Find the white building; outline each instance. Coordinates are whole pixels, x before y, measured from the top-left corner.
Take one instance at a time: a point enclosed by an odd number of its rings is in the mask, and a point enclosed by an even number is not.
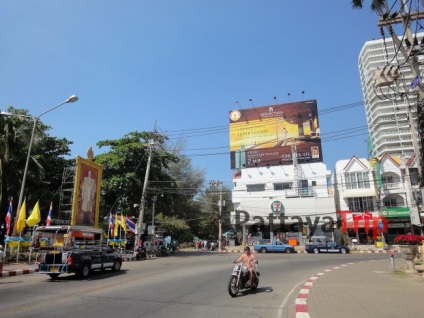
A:
[[[386,153],[392,155],[409,159],[419,149],[414,149],[414,142],[413,138],[417,139],[416,131],[411,128],[411,123],[416,124],[417,97],[410,85],[414,78],[411,68],[397,48],[394,46],[391,38],[369,41],[365,43],[360,53],[358,62],[366,115],[370,137],[372,138],[374,148],[371,153],[375,157],[380,157]],[[417,40],[420,41],[424,33],[420,33]],[[392,77],[393,72],[399,72]]]
[[[234,205],[234,210],[231,214],[231,220],[233,225],[242,227],[244,237],[249,233],[261,232],[264,238],[284,237],[289,240],[296,240],[296,244],[302,244],[310,234],[327,236],[333,238],[333,230],[336,219],[336,212],[332,186],[328,186],[331,173],[324,163],[310,163],[306,164],[300,164],[298,168],[301,172],[302,179],[296,182],[294,165],[282,165],[265,167],[245,168],[240,170],[234,177],[234,187],[232,193],[232,201]]]
[[[348,160],[340,160],[336,163],[335,172],[335,181],[334,185],[335,191],[336,207],[340,214],[344,213],[344,218],[350,239],[356,239],[358,243],[366,244],[374,240],[380,231],[376,222],[383,217],[387,220],[387,227],[384,232],[386,242],[391,243],[396,235],[411,232],[411,220],[418,219],[418,212],[411,205],[412,198],[407,175],[408,170],[398,157],[386,155],[370,161],[366,159],[353,157]]]

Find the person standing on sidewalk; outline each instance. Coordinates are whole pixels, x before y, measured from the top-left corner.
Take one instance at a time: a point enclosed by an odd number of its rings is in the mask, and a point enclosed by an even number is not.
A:
[[[3,246],[1,244],[0,246],[0,273],[2,273],[3,269],[3,267],[5,259],[5,254],[3,250]]]

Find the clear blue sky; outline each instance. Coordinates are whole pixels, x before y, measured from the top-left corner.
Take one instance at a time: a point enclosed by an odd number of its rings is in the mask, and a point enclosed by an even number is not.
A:
[[[340,110],[341,106],[362,102],[358,65],[358,55],[365,41],[380,38],[376,14],[369,9],[369,2],[363,10],[351,9],[351,1],[237,0],[174,0],[162,1],[62,0],[26,1],[1,1],[0,9],[0,110],[10,106],[28,109],[32,115],[37,116],[75,94],[81,99],[77,103],[65,105],[43,116],[42,121],[52,127],[51,135],[73,141],[72,156],[84,156],[91,145],[96,155],[103,152],[94,146],[99,140],[120,138],[130,131],[150,131],[156,126],[158,130],[175,138],[180,135],[187,139],[185,154],[190,155],[194,166],[207,169],[206,178],[224,181],[229,186],[233,180],[230,168],[228,120],[229,111],[239,108],[238,101],[243,108],[258,106],[274,104],[276,95],[278,103],[292,101],[314,99],[318,101],[324,160],[328,169],[333,170],[336,160],[367,156],[365,111],[363,105]],[[333,107],[339,111],[329,112]]]

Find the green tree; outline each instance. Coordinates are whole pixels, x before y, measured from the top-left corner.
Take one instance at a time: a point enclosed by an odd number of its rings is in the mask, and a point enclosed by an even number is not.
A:
[[[200,210],[194,199],[200,192],[204,184],[204,180],[205,170],[193,167],[190,158],[182,154],[185,146],[185,140],[179,139],[171,145],[167,143],[164,147],[168,153],[169,152],[180,159],[170,164],[165,172],[170,176],[171,182],[161,181],[149,183],[148,191],[154,193],[161,193],[156,204],[156,215],[162,213],[163,218],[155,217],[156,222],[162,228],[172,228],[172,234],[180,241],[191,241],[194,235],[193,231],[196,227],[199,218]],[[183,221],[188,227],[182,227],[178,225]],[[170,224],[175,221],[175,225]]]
[[[61,178],[64,167],[69,166],[69,161],[64,158],[70,153],[69,145],[73,143],[64,138],[60,139],[49,136],[48,131],[52,128],[37,120],[32,146],[31,153],[25,185],[24,194],[24,198],[26,198],[28,208],[31,209],[39,199],[43,219],[47,215],[48,207],[52,200],[58,200],[57,194],[62,182]],[[9,107],[6,111],[14,116],[0,116],[0,202],[1,214],[6,213],[9,197],[14,197],[14,212],[15,212],[20,192],[28,152],[28,148],[34,123],[33,118],[26,110]]]
[[[95,161],[103,165],[101,208],[100,218],[105,218],[110,211],[114,213],[119,210],[121,213],[134,216],[138,216],[138,209],[133,208],[140,203],[148,158],[148,143],[149,139],[154,139],[157,146],[152,148],[153,152],[148,183],[160,180],[167,181],[173,181],[166,172],[170,163],[178,161],[178,158],[165,151],[161,150],[160,146],[165,142],[166,137],[160,134],[145,132],[130,132],[120,139],[99,141],[97,144],[98,148],[109,147],[108,151],[95,157]],[[147,203],[151,198],[152,194],[148,193],[146,200]]]
[[[233,205],[231,201],[231,192],[229,188],[223,185],[218,188],[210,184],[209,187],[199,195],[197,201],[201,212],[202,218],[199,219],[199,223],[197,227],[197,231],[195,233],[198,237],[218,239],[219,227],[219,220],[221,217],[222,223],[222,230],[224,231],[231,228],[230,217],[230,211],[233,211]],[[220,195],[222,199],[222,205],[221,216],[219,210]]]

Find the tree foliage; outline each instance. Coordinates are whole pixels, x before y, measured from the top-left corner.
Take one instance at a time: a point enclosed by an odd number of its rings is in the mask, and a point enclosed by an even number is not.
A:
[[[51,136],[47,133],[51,128],[40,121],[36,120],[34,135],[26,179],[24,192],[24,196],[28,207],[32,207],[39,199],[42,215],[42,219],[46,217],[49,205],[52,200],[58,204],[59,199],[57,193],[61,186],[63,169],[71,163],[64,157],[69,155],[71,142],[64,138],[60,139]],[[6,112],[14,115],[10,116],[0,115],[0,214],[3,218],[8,205],[10,196],[14,198],[14,214],[16,210],[24,173],[28,151],[30,141],[35,118],[29,114],[27,110],[9,107]]]
[[[385,7],[387,6],[387,1],[385,0],[370,0],[371,2],[370,7],[372,11],[380,11]],[[365,0],[352,0],[351,3],[352,3],[352,7],[356,9],[360,9],[363,8],[363,7]]]
[[[166,137],[159,134],[154,134],[146,132],[130,132],[120,139],[99,141],[97,144],[98,148],[109,147],[108,151],[95,157],[95,161],[103,165],[101,212],[101,216],[105,217],[110,212],[120,211],[122,213],[138,217],[138,210],[133,207],[140,204],[143,186],[145,178],[147,165],[149,154],[149,140],[154,139],[156,146],[152,147],[152,157],[149,175],[149,182],[160,180],[172,181],[166,171],[170,163],[178,161],[178,158],[171,154],[161,150],[160,145],[164,143]],[[152,196],[151,193],[147,193],[146,201],[150,200]]]

